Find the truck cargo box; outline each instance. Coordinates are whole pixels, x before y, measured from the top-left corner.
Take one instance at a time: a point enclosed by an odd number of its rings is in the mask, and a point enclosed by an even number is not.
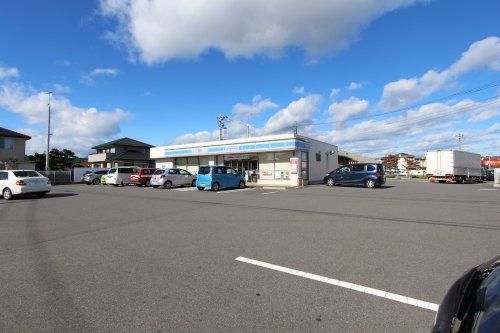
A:
[[[426,161],[427,165],[426,172],[428,177],[453,179],[457,181],[463,181],[472,179],[480,179],[481,175],[481,156],[482,155],[468,152],[453,150],[439,150],[435,151],[428,151],[426,154]]]

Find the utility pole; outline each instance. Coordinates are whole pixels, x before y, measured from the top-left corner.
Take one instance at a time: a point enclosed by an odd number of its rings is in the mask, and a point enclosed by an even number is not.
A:
[[[217,116],[218,125],[219,129],[219,138],[222,142],[223,138],[223,130],[226,129],[227,129],[224,122],[228,119],[228,117],[224,115],[221,115]]]
[[[457,139],[458,139],[459,149],[460,150],[461,150],[461,146],[462,140],[464,136],[462,133],[460,133],[456,135]]]
[[[46,92],[46,93],[48,96],[48,116],[47,135],[47,140],[46,153],[45,170],[48,171],[49,171],[49,160],[50,144],[50,140],[51,132],[50,134],[51,116],[51,106],[50,101],[52,92]]]
[[[298,133],[298,123],[296,120],[294,123],[294,134],[297,135]]]
[[[251,137],[250,136],[250,125],[249,124],[245,125],[247,126],[247,138]]]

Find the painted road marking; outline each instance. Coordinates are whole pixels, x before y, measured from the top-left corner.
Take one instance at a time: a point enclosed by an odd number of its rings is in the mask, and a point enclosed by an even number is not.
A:
[[[245,189],[241,189],[225,190],[216,192],[216,193],[221,194],[237,192],[247,191],[254,190],[254,188],[243,188]]]
[[[270,194],[278,193],[278,191],[274,191],[272,192],[268,192],[262,193],[263,195]]]
[[[262,267],[282,272],[301,277],[337,286],[380,297],[429,310],[433,311],[437,311],[439,306],[438,304],[428,302],[380,290],[360,285],[334,279],[319,275],[313,274],[268,263],[243,257],[236,257],[235,260]]]
[[[172,188],[172,190],[179,191],[194,191],[198,189],[195,187],[180,187],[178,188]]]
[[[484,191],[496,191],[499,189],[479,189],[477,190]]]

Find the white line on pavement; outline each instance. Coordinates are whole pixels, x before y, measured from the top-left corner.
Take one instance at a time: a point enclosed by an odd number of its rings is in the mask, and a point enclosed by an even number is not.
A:
[[[438,304],[428,302],[404,296],[380,290],[339,280],[333,279],[319,275],[313,274],[284,267],[264,262],[243,257],[236,257],[235,260],[262,267],[282,272],[301,277],[349,289],[365,293],[414,306],[433,311],[437,311],[439,306]]]
[[[262,193],[263,195],[270,194],[278,193],[278,191],[274,191],[272,192],[268,192]]]
[[[178,188],[174,188],[171,190],[180,191],[194,191],[198,189],[195,187],[180,187]]]
[[[231,190],[219,191],[215,193],[221,194],[232,193],[236,192],[247,191],[254,190],[254,188],[246,188],[242,189],[237,189]]]
[[[477,190],[484,191],[496,191],[499,189],[479,189]]]

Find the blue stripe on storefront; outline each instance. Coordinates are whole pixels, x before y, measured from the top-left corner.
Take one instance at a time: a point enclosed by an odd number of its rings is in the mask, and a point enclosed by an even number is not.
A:
[[[274,149],[280,149],[287,148],[294,149],[299,148],[309,150],[309,144],[298,140],[287,140],[285,141],[276,141],[259,143],[255,143],[238,145],[216,146],[198,148],[188,149],[169,150],[165,150],[164,155],[166,157],[174,157],[191,155],[204,154],[229,153],[265,151],[271,151]]]

